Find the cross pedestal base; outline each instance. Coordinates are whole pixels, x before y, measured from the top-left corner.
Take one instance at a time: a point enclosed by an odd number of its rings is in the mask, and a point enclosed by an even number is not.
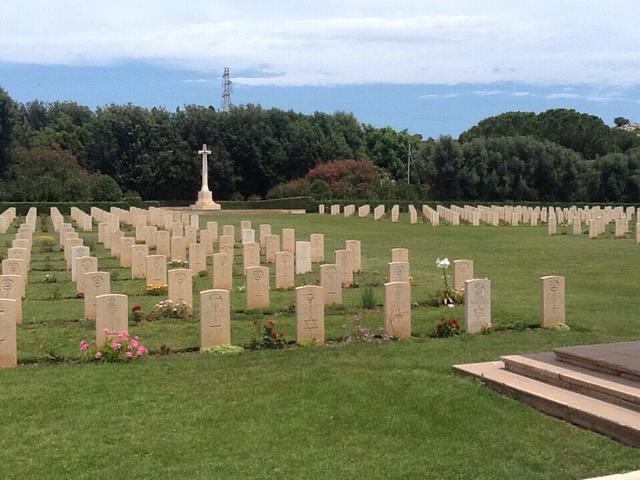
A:
[[[196,203],[190,207],[191,209],[204,210],[221,210],[221,205],[213,201],[211,191],[204,191],[202,190],[198,192],[198,199]]]

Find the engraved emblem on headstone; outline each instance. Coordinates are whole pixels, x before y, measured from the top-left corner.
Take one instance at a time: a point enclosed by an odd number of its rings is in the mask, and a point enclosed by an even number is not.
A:
[[[214,315],[211,323],[210,324],[210,328],[220,328],[223,326],[219,322],[219,317],[218,313],[223,302],[221,295],[217,294],[213,294],[215,295],[210,296],[208,300],[209,306],[213,311]]]
[[[480,284],[482,285],[477,285],[473,292],[474,298],[474,302],[480,302],[482,299],[486,294],[486,290],[485,285]]]
[[[4,278],[2,281],[2,289],[7,292],[11,291],[13,289],[14,285],[14,280],[10,278]]]
[[[107,302],[107,308],[111,313],[115,312],[115,311],[117,307],[117,303],[115,298],[109,298]]]
[[[309,313],[309,318],[305,320],[305,328],[310,329],[317,329],[317,319],[314,318],[314,314],[313,303],[315,296],[313,293],[309,293],[305,296],[308,303]]]

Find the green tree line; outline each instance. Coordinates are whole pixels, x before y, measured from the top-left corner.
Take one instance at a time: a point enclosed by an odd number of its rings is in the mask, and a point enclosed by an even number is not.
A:
[[[108,105],[94,109],[72,102],[15,102],[0,88],[0,201],[116,200],[124,195],[163,200],[193,201],[199,188],[200,162],[196,152],[206,142],[213,152],[210,162],[210,184],[217,199],[224,199],[309,194],[325,199],[361,196],[395,198],[458,200],[640,201],[640,136],[607,126],[600,118],[568,110],[550,110],[541,114],[512,112],[485,119],[456,139],[445,137],[424,139],[408,132],[362,124],[351,114],[342,112],[306,114],[247,105],[222,113],[211,107],[188,105],[174,111],[130,105]],[[407,154],[410,147],[414,155],[410,183],[406,184]],[[355,166],[367,173],[356,177],[348,171]],[[341,160],[357,161],[340,165]],[[325,170],[317,168],[330,163]],[[344,170],[339,178],[334,174]]]

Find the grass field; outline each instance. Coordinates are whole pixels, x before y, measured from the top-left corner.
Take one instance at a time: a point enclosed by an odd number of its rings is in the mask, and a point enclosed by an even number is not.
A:
[[[535,324],[538,318],[538,278],[547,274],[565,275],[568,331],[516,330],[435,340],[427,336],[438,319],[453,316],[462,320],[462,308],[419,307],[412,313],[414,340],[381,344],[337,343],[322,347],[294,348],[278,351],[248,351],[233,357],[197,354],[199,325],[195,319],[148,322],[129,327],[156,354],[164,344],[177,354],[152,356],[130,364],[78,364],[80,339],[94,339],[94,324],[83,320],[83,301],[75,298],[61,252],[43,253],[34,245],[23,324],[18,329],[19,368],[0,372],[0,479],[135,478],[207,479],[216,478],[313,478],[576,479],[640,468],[639,451],[548,416],[485,388],[474,380],[453,376],[451,364],[496,359],[502,354],[545,350],[561,345],[640,338],[640,320],[637,314],[638,257],[640,250],[634,240],[565,235],[547,238],[546,227],[437,227],[380,221],[312,215],[300,216],[254,215],[252,224],[271,223],[275,234],[283,227],[295,227],[297,238],[324,232],[327,258],[348,239],[362,240],[364,273],[355,276],[360,287],[344,290],[344,308],[328,308],[325,321],[328,339],[340,339],[361,322],[374,329],[382,326],[381,308],[363,313],[359,307],[363,285],[374,286],[379,304],[392,247],[410,248],[413,302],[423,303],[441,284],[441,271],[434,267],[436,257],[474,259],[476,276],[491,278],[493,323],[501,326]],[[244,292],[232,293],[232,343],[246,345],[254,337],[253,318],[274,319],[289,339],[294,337],[293,292],[271,292],[271,307],[264,311],[245,311]],[[81,235],[99,258],[100,269],[112,272],[112,292],[129,294],[129,302],[148,310],[162,298],[146,296],[144,280],[134,280],[96,243],[96,233]],[[195,292],[211,287],[211,277],[193,279]],[[220,223],[238,223],[246,217],[224,214],[214,218]],[[298,285],[318,279],[318,264],[313,274],[297,277]],[[5,254],[10,234],[0,236],[0,256]],[[45,274],[56,274],[58,283],[43,284]],[[238,268],[233,279],[236,286],[244,284]]]

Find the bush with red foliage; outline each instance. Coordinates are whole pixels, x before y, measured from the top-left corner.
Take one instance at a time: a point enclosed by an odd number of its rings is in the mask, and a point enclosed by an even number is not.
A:
[[[379,179],[380,175],[374,164],[369,160],[343,159],[345,160],[336,160],[319,164],[313,168],[306,174],[306,178],[310,180],[322,180],[326,182],[330,185],[334,183],[346,180],[353,184],[365,184]]]

